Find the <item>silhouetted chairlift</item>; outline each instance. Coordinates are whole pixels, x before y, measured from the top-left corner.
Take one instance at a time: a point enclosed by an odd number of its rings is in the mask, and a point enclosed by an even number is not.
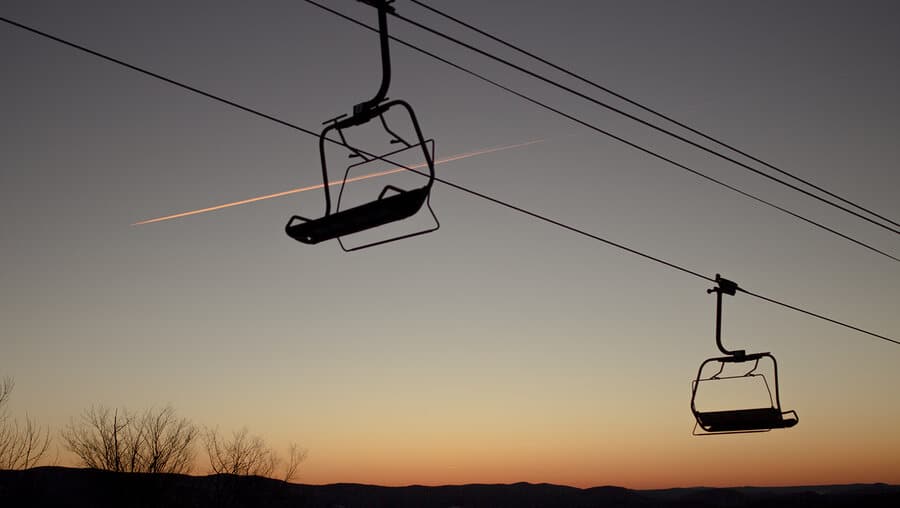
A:
[[[439,229],[440,225],[430,205],[430,192],[435,179],[433,151],[434,140],[425,140],[412,107],[404,100],[389,100],[386,96],[390,83],[391,73],[387,24],[387,12],[394,12],[393,0],[358,0],[378,9],[379,35],[383,73],[381,85],[373,99],[355,105],[351,116],[341,115],[324,123],[325,127],[318,138],[325,197],[325,215],[317,219],[309,219],[296,215],[291,217],[285,227],[286,232],[290,237],[307,244],[314,244],[337,238],[343,250],[349,252],[431,232]],[[428,169],[428,179],[424,186],[408,190],[387,184],[374,201],[341,210],[340,202],[350,169],[359,164],[349,166],[343,180],[337,210],[333,212],[325,150],[327,135],[332,131],[336,131],[341,140],[353,153],[349,156],[362,158],[364,163],[379,159],[390,163],[389,157],[407,149],[420,147]],[[350,248],[345,247],[341,237],[375,228],[414,216],[422,207],[426,203],[436,225],[431,228]],[[384,129],[391,137],[390,144],[403,144],[404,148],[379,156],[371,156],[349,146],[344,135],[344,129],[365,124],[375,118],[379,119]],[[417,139],[417,143],[410,143],[389,127],[384,115],[387,111],[398,105],[408,113]],[[430,141],[432,149],[430,153],[427,145]]]
[[[718,347],[726,356],[707,359],[703,362],[698,370],[697,378],[692,382],[691,408],[696,420],[693,435],[733,433],[764,432],[774,429],[792,427],[798,423],[798,416],[794,410],[782,411],[780,403],[777,362],[774,356],[768,352],[748,354],[743,350],[728,351],[722,344],[721,338],[722,318],[722,294],[735,295],[738,286],[735,282],[722,278],[717,273],[716,280],[718,286],[706,292],[715,292],[717,296],[716,341]],[[702,383],[734,380],[737,379],[760,379],[768,393],[769,407],[759,407],[718,411],[699,411],[696,406],[698,390]],[[723,372],[727,364],[743,364],[752,362],[752,367],[743,374],[723,376]],[[762,359],[771,360],[774,376],[771,386],[763,373],[756,372]],[[713,376],[703,377],[704,369],[707,365],[717,363],[719,368]],[[771,393],[774,386],[774,399]]]

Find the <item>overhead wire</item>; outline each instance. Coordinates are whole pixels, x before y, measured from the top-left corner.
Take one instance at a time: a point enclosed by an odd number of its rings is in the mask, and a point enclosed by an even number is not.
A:
[[[900,340],[893,339],[886,336],[870,332],[857,327],[799,307],[747,290],[739,286],[736,290],[748,295],[767,302],[807,315],[860,332],[865,333],[872,336],[895,344],[900,345]]]
[[[900,258],[886,251],[873,246],[814,220],[808,218],[772,202],[745,191],[700,171],[687,166],[599,127],[522,93],[427,50],[394,36],[389,35],[390,39],[406,47],[437,60],[445,64],[540,107],[613,139],[642,152],[718,185],[826,231],[899,263]],[[377,33],[378,29],[313,0],[303,0],[308,3],[350,22]]]
[[[1,16],[0,21],[127,68],[240,110],[318,138],[318,133],[295,124],[173,79],[42,31]],[[453,188],[566,230],[608,245],[706,281],[716,283],[715,279],[696,271],[627,246],[524,208],[519,206],[442,178],[435,178],[436,181]],[[853,325],[751,292],[742,289],[746,294],[867,335],[900,345],[900,341]],[[424,172],[399,164],[384,157],[374,155],[337,140],[326,138],[330,143],[352,149],[364,155],[390,163],[426,177]]]
[[[662,127],[654,124],[614,106],[606,103],[563,84],[539,74],[459,39],[411,19],[395,11],[390,13],[394,17],[420,29],[454,43],[479,54],[562,90],[582,98],[599,106],[609,110],[710,154],[739,166],[750,171],[852,215],[895,234],[900,234],[900,230],[884,224],[825,198],[751,166]],[[312,0],[304,0],[310,3],[316,3]]]
[[[6,18],[0,17],[1,21],[95,56],[189,91],[290,128],[318,138],[319,134],[296,124],[281,119],[178,81],[107,55]],[[435,180],[451,187],[560,227],[640,256],[710,282],[716,282],[714,279],[697,272],[648,254],[544,216],[441,178],[436,177]],[[385,157],[377,156],[338,140],[330,138],[324,138],[330,143],[348,148],[367,156],[384,161],[417,174],[427,176],[426,174],[408,166],[390,160]]]
[[[762,165],[840,201],[900,228],[900,223],[826,189],[792,173],[754,156],[739,148],[661,112],[610,88],[600,84],[576,72],[566,68],[508,41],[475,26],[459,18],[431,6],[420,0],[409,0],[413,3],[427,10],[467,28],[479,34],[555,69],[567,75],[643,110],[731,151]]]

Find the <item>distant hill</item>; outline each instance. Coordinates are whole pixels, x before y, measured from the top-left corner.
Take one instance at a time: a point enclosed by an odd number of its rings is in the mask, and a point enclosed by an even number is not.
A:
[[[223,475],[201,476],[104,472],[96,470],[53,467],[42,467],[24,471],[0,471],[0,507],[91,507],[142,508],[146,507],[197,508],[206,507],[329,508],[532,508],[727,507],[731,508],[782,507],[856,507],[900,508],[900,487],[881,484],[797,487],[692,488],[642,491],[607,486],[584,489],[557,485],[520,483],[505,485],[473,484],[469,485],[429,487],[422,486],[388,487],[353,484],[314,485],[290,484],[266,478]]]

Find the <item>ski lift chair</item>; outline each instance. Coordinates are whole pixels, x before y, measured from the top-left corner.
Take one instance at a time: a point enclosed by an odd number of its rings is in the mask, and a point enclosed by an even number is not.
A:
[[[707,359],[701,364],[696,378],[692,383],[691,409],[696,421],[694,435],[761,432],[766,432],[774,429],[794,427],[800,421],[794,410],[783,411],[780,402],[777,362],[774,356],[769,352],[748,354],[743,350],[730,351],[724,347],[721,340],[722,294],[735,295],[738,286],[735,282],[722,278],[717,273],[716,280],[718,286],[707,291],[717,293],[716,343],[718,347],[726,356]],[[760,379],[768,392],[769,406],[726,410],[702,411],[697,409],[696,401],[699,388],[703,383],[733,380],[737,379]],[[732,364],[736,365],[752,363],[752,367],[743,374],[722,376],[726,365]],[[770,359],[774,375],[771,386],[764,374],[757,371],[761,359]],[[708,377],[703,377],[704,369],[711,364],[719,364],[716,373]],[[774,398],[772,393],[774,385]]]
[[[391,74],[387,27],[387,13],[395,10],[389,5],[394,0],[358,0],[377,8],[383,73],[381,85],[374,98],[354,106],[352,114],[339,116],[324,123],[325,127],[319,135],[319,148],[325,198],[325,215],[317,219],[310,219],[296,215],[291,217],[284,228],[289,237],[306,244],[315,244],[337,238],[343,250],[349,252],[435,231],[440,225],[430,205],[430,192],[435,179],[433,152],[429,151],[416,116],[411,106],[403,100],[388,100],[386,95],[389,87]],[[406,167],[392,162],[386,158],[405,149],[420,147],[428,170],[427,181],[421,188],[403,189],[393,185],[386,185],[375,200],[346,209],[333,211],[325,146],[326,141],[332,141],[327,137],[332,131],[336,131],[343,145],[351,150],[351,157],[359,157],[366,161],[379,160],[401,167]],[[416,214],[427,202],[436,226],[425,230],[373,242],[347,249],[340,237],[371,229],[408,218]],[[380,156],[373,155],[352,147],[347,143],[344,133],[345,129],[366,124],[375,118],[379,119],[384,129],[391,137],[391,144],[402,144],[406,148]],[[407,112],[416,136],[415,143],[410,143],[389,127],[384,115],[393,107],[399,107]],[[342,182],[341,195],[347,182],[348,169]]]

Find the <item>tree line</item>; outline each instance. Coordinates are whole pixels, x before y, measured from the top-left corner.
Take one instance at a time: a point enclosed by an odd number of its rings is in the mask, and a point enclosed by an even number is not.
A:
[[[283,457],[259,436],[250,434],[247,427],[223,436],[217,428],[201,428],[188,419],[179,416],[171,406],[137,412],[100,405],[85,410],[79,419],[71,421],[59,434],[63,447],[76,455],[82,466],[95,469],[122,472],[187,474],[193,472],[201,448],[209,459],[211,474],[251,475],[278,478],[286,482],[296,479],[300,465],[307,456],[306,451],[291,443]],[[21,422],[11,417],[7,405],[15,383],[6,377],[0,385],[0,469],[27,469],[38,464],[48,452],[52,438],[49,428],[40,426],[28,416]]]

